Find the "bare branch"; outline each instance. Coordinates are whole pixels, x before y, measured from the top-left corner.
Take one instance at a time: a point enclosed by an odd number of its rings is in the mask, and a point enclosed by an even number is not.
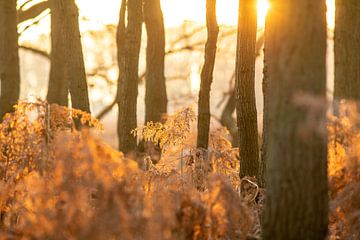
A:
[[[100,120],[101,119],[109,112],[111,111],[114,106],[115,106],[117,102],[117,98],[115,98],[113,102],[108,106],[103,109],[96,117],[96,118]]]
[[[29,9],[24,10],[23,11],[21,7],[18,11],[18,24],[22,23],[28,20],[35,18],[49,8],[49,3],[48,1],[44,1],[30,7]]]
[[[47,13],[31,23],[24,28],[19,34],[19,36],[23,34],[26,30],[35,25],[36,25],[42,20],[47,17],[50,13],[49,11],[48,13]]]
[[[30,46],[20,45],[19,48],[25,50],[29,51],[33,53],[41,56],[47,59],[50,59],[50,55],[46,51],[35,48]]]

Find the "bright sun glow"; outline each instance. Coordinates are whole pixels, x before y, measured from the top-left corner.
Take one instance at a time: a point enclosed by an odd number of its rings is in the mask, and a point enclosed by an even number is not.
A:
[[[167,27],[172,27],[179,26],[184,21],[192,21],[201,23],[205,23],[206,19],[205,6],[206,8],[206,0],[162,0],[162,7],[164,14],[165,23]],[[97,20],[98,22],[107,24],[116,22],[118,17],[118,12],[120,3],[116,3],[112,0],[104,0],[100,1],[88,0],[77,0],[82,15]],[[219,24],[232,25],[237,25],[238,9],[238,1],[234,0],[222,0],[217,2],[217,15]],[[259,29],[264,26],[265,19],[269,6],[268,0],[258,0],[257,6],[258,10],[258,17]],[[99,9],[103,9],[100,12]]]
[[[76,0],[80,10],[80,16],[91,20],[90,22],[86,21],[80,21],[80,26],[82,31],[86,31],[90,29],[96,29],[104,24],[117,24],[119,10],[121,1],[107,0],[98,1],[96,0]],[[175,27],[180,25],[185,21],[192,21],[204,24],[206,20],[205,13],[206,0],[161,0],[165,24],[168,27]],[[230,25],[234,26],[237,24],[238,10],[238,0],[217,0],[217,15],[219,24],[224,25]],[[39,27],[32,28],[28,30],[25,39],[35,39],[42,33],[49,34],[50,23],[49,18],[43,20]],[[258,14],[258,23],[259,29],[264,27],[266,15],[270,7],[269,0],[258,0],[257,4]],[[327,20],[329,29],[333,30],[335,25],[335,0],[326,0],[327,6]],[[19,0],[17,4],[21,5],[26,0]]]
[[[265,21],[267,13],[270,7],[268,0],[258,0],[257,6],[258,12],[258,26],[260,27],[264,27],[265,25]]]
[[[335,25],[335,0],[326,0],[327,8],[327,21],[328,27],[332,30],[334,29]]]
[[[169,27],[179,26],[184,21],[193,21],[201,23],[205,23],[205,15],[206,0],[161,0],[164,17],[166,26]],[[107,24],[112,23],[116,23],[118,17],[118,13],[120,5],[120,1],[106,0],[99,1],[91,0],[77,0],[77,2],[81,11],[81,15],[91,19],[96,19],[99,23],[103,23]],[[219,24],[232,25],[237,25],[238,9],[238,0],[222,0],[217,2],[217,15]],[[257,4],[258,14],[258,24],[259,28],[264,27],[266,15],[270,7],[269,0],[258,0]],[[335,0],[326,0],[327,8],[327,19],[329,28],[333,30],[335,23]]]
[[[162,6],[164,13],[165,18],[165,22],[168,27],[180,25],[184,20],[193,21],[203,23],[205,23],[206,19],[206,15],[205,11],[206,1],[204,0],[199,0],[195,1],[191,0],[184,0],[180,1],[174,0],[162,0]],[[223,0],[221,1],[217,1],[217,16],[219,24],[232,25],[236,25],[238,16],[238,1],[230,0]],[[269,4],[268,0],[258,0],[257,6],[258,10],[258,24],[261,29],[264,25],[266,15],[270,5]]]

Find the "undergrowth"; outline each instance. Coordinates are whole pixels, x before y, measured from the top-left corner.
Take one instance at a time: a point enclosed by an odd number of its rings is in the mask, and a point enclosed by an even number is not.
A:
[[[264,198],[264,190],[259,188],[253,178],[238,179],[239,167],[238,150],[233,148],[228,140],[227,130],[221,128],[213,130],[210,135],[210,142],[208,151],[196,149],[194,129],[195,114],[192,108],[186,108],[168,117],[164,123],[151,123],[134,130],[133,134],[161,148],[161,158],[154,162],[150,152],[139,159],[130,159],[105,144],[96,137],[96,132],[102,128],[101,124],[86,113],[39,101],[35,103],[19,102],[14,114],[8,114],[0,126],[0,239],[152,239],[156,240],[169,239],[255,239],[261,236],[260,219]],[[359,157],[360,151],[359,117],[348,107],[339,118],[329,117],[329,173],[331,205],[330,212],[330,239],[359,239],[360,193]],[[85,126],[78,130],[74,123],[75,119]]]

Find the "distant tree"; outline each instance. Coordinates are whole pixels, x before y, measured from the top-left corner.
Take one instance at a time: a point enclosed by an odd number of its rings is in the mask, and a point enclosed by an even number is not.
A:
[[[84,63],[78,17],[78,9],[74,0],[51,0],[51,9],[53,16],[60,18],[51,25],[55,28],[52,37],[58,37],[58,39],[52,41],[53,46],[52,59],[59,57],[63,57],[65,63],[64,72],[55,72],[54,66],[52,64],[52,73],[51,77],[54,82],[51,82],[49,91],[50,95],[47,97],[53,100],[52,93],[56,87],[59,87],[58,91],[62,91],[56,96],[62,98],[56,101],[59,102],[64,103],[65,89],[66,84],[68,84],[73,108],[79,109],[90,113],[90,108],[87,83]],[[66,76],[66,82],[60,81],[62,76]],[[63,54],[59,53],[62,49]],[[55,61],[57,62],[61,59],[57,59]],[[60,62],[59,69],[62,66]],[[63,35],[59,37],[59,33]],[[62,43],[63,47],[59,47]]]
[[[206,44],[205,49],[205,61],[201,73],[201,82],[199,95],[198,114],[198,126],[197,147],[200,148],[207,149],[209,140],[210,118],[210,94],[211,86],[213,78],[213,73],[215,62],[219,29],[216,16],[216,0],[206,0],[206,22],[208,35]]]
[[[146,64],[146,76],[145,110],[145,122],[154,121],[152,122],[157,122],[161,120],[163,114],[167,113],[167,98],[165,78],[164,74],[165,54],[165,34],[163,14],[161,8],[160,0],[144,0],[144,18],[147,34]]]
[[[237,123],[239,131],[240,167],[240,177],[250,176],[259,178],[259,157],[258,136],[257,115],[255,93],[255,71],[256,49],[257,17],[256,0],[240,0],[239,5],[238,38],[237,43],[236,74],[235,88],[236,90],[236,101]]]
[[[62,10],[58,8],[58,1],[54,0],[50,0],[51,18],[51,43],[50,66],[50,72],[48,88],[47,101],[50,103],[55,103],[64,106],[68,106],[69,83],[67,79],[66,72],[67,71],[66,64],[67,59],[65,58],[66,44],[63,33],[64,23],[63,19],[64,15]]]
[[[17,21],[17,17],[16,0],[2,0],[0,3],[0,75],[1,85],[0,108],[0,122],[6,113],[12,112],[14,110],[13,106],[17,103],[20,93],[20,76],[19,63],[18,44]]]
[[[235,112],[236,106],[236,97],[235,90],[232,90],[229,97],[226,102],[224,109],[223,109],[220,121],[223,126],[226,127],[230,134],[232,138],[232,146],[234,147],[238,147],[239,145],[239,133],[238,129],[237,124],[233,117],[233,113]]]
[[[337,102],[342,99],[348,99],[360,102],[360,33],[359,29],[360,23],[360,1],[356,0],[336,0],[335,29],[335,69],[334,92],[334,98]]]
[[[123,68],[124,74],[124,79],[120,82],[120,86],[118,102],[119,110],[118,126],[119,144],[119,150],[120,150],[126,153],[136,150],[137,144],[136,138],[132,135],[131,131],[137,127],[137,107],[138,85],[138,73],[139,55],[141,43],[142,21],[142,0],[127,0],[127,23],[124,46],[124,58],[120,62],[120,72]]]
[[[272,0],[271,8],[267,18],[265,42],[265,53],[268,90],[267,107],[268,115],[271,119],[267,128],[268,140],[265,146],[266,150],[266,180],[267,191],[263,229],[263,239],[287,239],[325,239],[327,234],[328,212],[327,152],[326,115],[326,12],[325,0],[320,1],[308,0]]]
[[[117,88],[117,93],[115,101],[115,103],[118,103],[120,99],[121,93],[121,87],[123,83],[125,76],[125,50],[126,28],[126,10],[127,0],[122,0],[120,9],[119,14],[119,18],[116,35],[117,55],[117,60],[119,71],[118,81]]]

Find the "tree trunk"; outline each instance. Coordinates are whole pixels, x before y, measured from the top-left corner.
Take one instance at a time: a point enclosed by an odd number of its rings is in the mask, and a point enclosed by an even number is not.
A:
[[[268,141],[266,145],[266,162],[267,196],[264,216],[263,239],[324,239],[327,233],[328,213],[327,151],[326,116],[326,10],[325,1],[303,0],[273,0],[267,20],[265,46],[265,53],[267,77],[268,101],[266,105],[271,120],[267,127]]]
[[[238,38],[237,47],[236,76],[236,100],[237,123],[239,131],[240,167],[240,177],[250,176],[259,179],[259,162],[257,116],[255,93],[255,71],[256,49],[257,17],[256,0],[241,0],[239,4]]]
[[[219,33],[219,29],[216,16],[216,0],[206,0],[206,19],[208,36],[205,48],[205,60],[203,68],[201,74],[201,83],[199,95],[198,114],[198,126],[197,147],[200,148],[207,149],[208,147],[209,136],[210,122],[210,94],[211,86],[213,78],[213,73],[216,55],[218,34]]]
[[[267,160],[266,153],[267,155],[266,147],[268,143],[268,139],[269,135],[268,127],[270,123],[270,118],[268,102],[269,102],[268,98],[269,92],[268,86],[267,67],[267,63],[265,58],[264,57],[263,78],[262,84],[263,98],[263,118],[262,137],[261,150],[260,152],[261,156],[259,168],[260,178],[259,176],[258,182],[261,187],[265,187],[266,183],[266,179],[265,175],[266,171],[266,158]]]
[[[357,0],[336,0],[336,10],[335,41],[335,69],[334,92],[334,98],[337,102],[342,99],[348,99],[358,101],[360,101],[360,33],[359,29],[360,21],[360,2]]]
[[[138,73],[139,55],[141,43],[142,21],[142,0],[128,0],[127,3],[128,22],[126,30],[125,49],[125,55],[124,60],[120,62],[124,71],[124,79],[121,84],[119,93],[120,93],[118,105],[119,107],[118,131],[119,139],[119,149],[125,153],[136,150],[137,144],[136,138],[132,135],[131,131],[137,127],[137,106],[138,84]]]
[[[223,110],[221,117],[221,124],[226,127],[229,131],[232,139],[232,146],[234,147],[238,147],[239,145],[239,133],[236,121],[234,120],[233,115],[236,109],[236,93],[235,88],[231,93],[231,94],[227,101],[224,109]],[[256,49],[255,51],[256,57],[259,57],[261,53],[259,52],[262,50],[264,43],[264,34],[261,34],[258,38],[256,44]],[[235,79],[236,75],[236,71],[235,71],[231,79],[231,81]]]
[[[115,103],[119,103],[121,94],[121,88],[123,84],[125,76],[125,50],[126,28],[126,23],[125,25],[126,17],[126,12],[127,0],[122,0],[121,6],[119,14],[119,20],[117,28],[116,38],[117,50],[117,57],[119,72],[117,90],[116,99]],[[108,109],[111,110],[112,107]]]
[[[13,106],[17,103],[20,93],[20,73],[19,64],[18,43],[17,22],[16,0],[1,0],[0,3],[0,75],[1,85],[0,108],[0,122],[4,115],[14,110]]]
[[[67,83],[69,87],[72,103],[72,107],[90,113],[90,107],[84,62],[81,41],[81,37],[79,27],[78,14],[78,10],[74,0],[52,0],[51,6],[55,16],[59,16],[60,21],[62,21],[60,29],[63,39],[63,46],[65,62],[65,70]],[[64,96],[64,88],[62,85],[62,99]],[[61,43],[61,39],[59,39],[59,44]]]
[[[53,103],[64,106],[68,106],[68,101],[69,85],[67,80],[66,71],[65,44],[64,37],[62,30],[64,28],[64,24],[63,17],[60,10],[57,6],[56,0],[50,0],[51,18],[51,49],[50,62],[51,64],[50,69],[50,73],[47,98],[47,101],[52,104]]]
[[[144,17],[147,33],[146,65],[146,75],[145,112],[145,122],[158,122],[162,120],[163,114],[166,114],[167,110],[167,98],[165,78],[164,74],[165,54],[165,33],[163,15],[161,8],[160,0],[144,0]]]

